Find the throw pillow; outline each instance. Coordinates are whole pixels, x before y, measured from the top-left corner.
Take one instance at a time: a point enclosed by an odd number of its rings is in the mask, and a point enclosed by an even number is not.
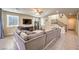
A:
[[[27,34],[23,32],[21,32],[20,35],[22,38],[22,39],[27,40]]]

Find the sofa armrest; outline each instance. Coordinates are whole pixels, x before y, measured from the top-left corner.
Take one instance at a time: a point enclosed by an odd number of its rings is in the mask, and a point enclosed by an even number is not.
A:
[[[39,50],[44,48],[45,44],[46,34],[42,34],[44,35],[41,35],[32,39],[31,39],[27,41],[26,41],[25,45],[27,50]]]
[[[15,31],[14,35],[15,39],[15,42],[19,50],[25,50],[26,49],[24,44],[25,42]]]
[[[15,35],[15,39],[19,49],[22,50],[26,50],[24,49],[31,50],[38,50],[43,49],[45,44],[46,34],[42,34],[42,35],[36,37],[26,41],[20,37],[16,32]]]

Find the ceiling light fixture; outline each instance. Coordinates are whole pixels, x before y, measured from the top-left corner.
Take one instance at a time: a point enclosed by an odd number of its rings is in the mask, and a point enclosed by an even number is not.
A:
[[[59,16],[61,19],[63,17],[63,13],[60,13],[57,9],[56,13],[60,15]]]
[[[43,10],[39,8],[33,8],[33,11],[37,14],[41,15],[43,12]]]
[[[60,13],[59,16],[61,19],[63,17],[63,13]]]

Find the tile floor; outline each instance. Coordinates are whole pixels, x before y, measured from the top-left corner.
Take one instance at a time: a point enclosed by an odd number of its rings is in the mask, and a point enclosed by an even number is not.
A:
[[[69,31],[64,34],[61,34],[61,38],[59,39],[58,40],[54,45],[50,45],[52,46],[46,49],[47,50],[78,50],[79,48],[79,39],[75,32]],[[18,49],[15,42],[14,41],[14,37],[12,36],[8,37],[7,37],[3,39],[0,39],[0,50],[17,50]]]
[[[10,37],[5,37],[4,39],[0,39],[0,50],[17,50],[18,49],[15,42],[14,41],[14,37],[12,36],[8,36]]]
[[[75,32],[69,31],[64,34],[61,34],[61,38],[56,42],[54,46],[52,46],[49,48],[46,49],[49,50],[78,50],[79,48],[79,39]]]

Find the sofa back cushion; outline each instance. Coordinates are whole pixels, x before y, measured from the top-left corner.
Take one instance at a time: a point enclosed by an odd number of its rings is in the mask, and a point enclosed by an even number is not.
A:
[[[39,36],[44,34],[44,32],[42,31],[34,31],[33,30],[34,34],[31,34],[27,36],[27,39],[31,39]]]

